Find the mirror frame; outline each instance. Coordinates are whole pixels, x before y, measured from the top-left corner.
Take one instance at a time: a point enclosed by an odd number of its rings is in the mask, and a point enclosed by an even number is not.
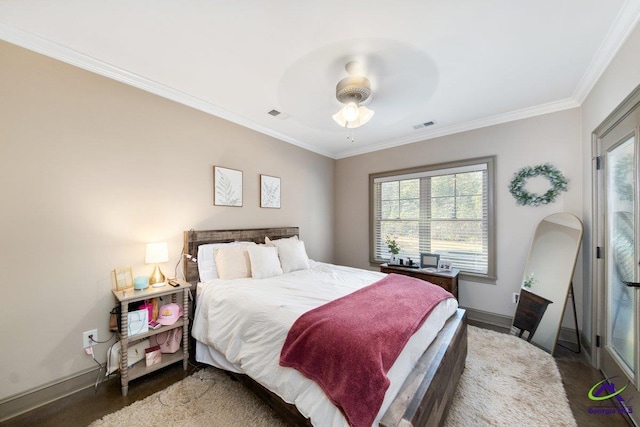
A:
[[[538,223],[534,232],[529,251],[523,272],[522,279],[520,283],[518,303],[515,310],[511,328],[511,333],[520,333],[522,336],[522,331],[514,325],[520,308],[520,314],[522,315],[526,302],[521,303],[522,289],[539,296],[544,300],[550,301],[548,293],[537,293],[535,289],[533,291],[529,288],[524,287],[525,281],[529,280],[532,272],[531,261],[535,253],[537,239],[539,244],[541,230],[545,222],[555,223],[577,231],[575,250],[567,254],[566,265],[570,267],[566,285],[563,279],[560,286],[566,286],[566,291],[562,290],[562,294],[555,293],[559,296],[553,299],[557,300],[552,302],[562,306],[558,315],[557,309],[549,309],[551,303],[547,303],[537,319],[538,325],[535,326],[533,332],[540,331],[535,329],[540,324],[544,318],[544,314],[553,312],[560,318],[551,325],[545,325],[556,329],[553,331],[553,341],[548,349],[545,345],[549,342],[548,338],[541,342],[536,340],[536,335],[532,332],[530,337],[526,337],[528,341],[540,348],[554,355],[563,321],[570,291],[573,287],[573,279],[582,242],[584,230],[583,223],[576,215],[565,212],[559,212],[547,216]],[[576,322],[576,330],[578,329],[577,320]]]

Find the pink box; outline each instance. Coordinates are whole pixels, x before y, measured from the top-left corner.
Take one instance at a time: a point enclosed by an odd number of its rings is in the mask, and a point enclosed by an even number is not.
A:
[[[150,366],[161,362],[161,354],[160,347],[158,346],[153,346],[155,347],[150,347],[146,349],[145,350],[145,360],[146,366]]]
[[[145,303],[139,306],[138,310],[140,310],[147,309],[148,313],[148,321],[151,321],[156,319],[153,319],[153,304],[152,304],[149,302],[145,302]]]

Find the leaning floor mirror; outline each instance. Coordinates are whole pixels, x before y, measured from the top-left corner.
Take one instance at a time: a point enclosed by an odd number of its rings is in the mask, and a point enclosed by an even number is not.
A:
[[[544,218],[538,225],[535,231],[523,275],[522,285],[511,331],[553,355],[563,318],[583,233],[582,222],[575,216],[568,213],[556,213]]]

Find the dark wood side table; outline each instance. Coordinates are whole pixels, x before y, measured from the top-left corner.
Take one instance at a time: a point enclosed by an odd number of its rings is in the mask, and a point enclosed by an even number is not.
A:
[[[513,326],[520,330],[518,337],[522,337],[524,331],[528,331],[527,341],[530,342],[548,306],[552,301],[531,292],[530,292],[523,288],[520,293],[520,298],[517,306],[513,324]]]
[[[384,264],[380,264],[380,271],[384,273],[392,273],[404,275],[420,279],[439,286],[451,293],[458,300],[458,279],[459,269],[454,268],[450,271],[428,271],[427,269],[413,268]]]

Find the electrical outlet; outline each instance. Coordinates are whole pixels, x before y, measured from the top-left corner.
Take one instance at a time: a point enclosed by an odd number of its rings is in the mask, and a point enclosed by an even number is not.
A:
[[[517,304],[518,302],[519,297],[519,293],[513,293],[513,298],[512,300],[514,304]]]
[[[96,344],[94,341],[98,341],[98,334],[97,329],[87,331],[83,332],[83,348],[87,348],[92,346]],[[92,336],[93,340],[93,341],[88,337]]]

